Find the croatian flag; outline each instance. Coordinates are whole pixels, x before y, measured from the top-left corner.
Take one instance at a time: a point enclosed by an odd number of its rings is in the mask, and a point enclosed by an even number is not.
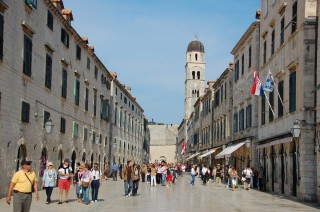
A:
[[[256,71],[254,69],[254,83],[252,87],[251,94],[259,96],[263,96],[264,94],[263,87],[261,83],[258,75]]]
[[[182,144],[182,149],[181,153],[182,155],[186,153],[186,143],[184,141]]]
[[[269,71],[269,72],[265,82],[264,89],[266,91],[273,92],[274,87],[274,83],[272,74],[270,70]]]

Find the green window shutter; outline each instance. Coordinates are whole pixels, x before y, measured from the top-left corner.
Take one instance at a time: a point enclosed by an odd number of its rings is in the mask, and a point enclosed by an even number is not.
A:
[[[80,98],[79,100],[80,92],[80,82],[77,78],[75,81],[74,96],[75,100],[74,98],[74,103],[79,106],[79,102]]]
[[[289,77],[289,112],[293,112],[296,111],[296,72],[292,72]]]
[[[271,108],[269,107],[269,122],[271,122],[275,119],[274,118],[273,114],[271,110],[272,107],[272,110],[274,110],[274,92],[270,92],[269,95],[269,100],[271,107]]]
[[[52,59],[50,55],[46,54],[46,66],[45,81],[45,87],[48,87],[46,88],[51,89],[52,75]]]
[[[61,133],[65,133],[65,129],[66,121],[64,118],[61,118],[60,125],[60,131]]]
[[[27,123],[29,123],[29,118],[30,108],[30,104],[23,101],[22,100],[21,115],[21,121]]]
[[[84,128],[83,133],[84,141],[87,141],[88,137],[87,138],[88,134],[88,129],[86,128]]]
[[[261,98],[261,125],[264,125],[265,123],[265,96],[264,94]]]
[[[32,40],[26,35],[24,35],[24,52],[23,69],[23,73],[28,76],[31,77],[31,73],[32,55]]]
[[[78,128],[78,124],[75,122],[73,122],[73,138],[77,138],[79,134]]]
[[[278,90],[279,94],[278,99],[278,117],[282,117],[283,115],[283,106],[280,99],[280,96],[283,101],[284,82],[283,80],[279,82],[278,85]]]

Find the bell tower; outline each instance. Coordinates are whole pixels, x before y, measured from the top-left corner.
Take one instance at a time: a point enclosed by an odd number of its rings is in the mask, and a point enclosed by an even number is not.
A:
[[[204,45],[197,38],[190,42],[187,48],[186,56],[185,75],[185,87],[184,118],[185,120],[189,119],[190,115],[193,110],[193,107],[195,103],[200,96],[204,95],[205,89],[205,54]]]

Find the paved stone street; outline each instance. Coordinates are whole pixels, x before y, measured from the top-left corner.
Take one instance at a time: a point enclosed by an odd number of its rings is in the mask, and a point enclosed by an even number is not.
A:
[[[186,175],[185,177],[180,177],[176,182],[175,187],[164,187],[160,185],[153,187],[146,183],[141,183],[138,192],[139,195],[135,197],[124,197],[123,181],[119,181],[115,182],[111,180],[104,182],[102,189],[99,195],[99,202],[88,205],[84,205],[76,202],[75,197],[75,191],[72,187],[70,198],[70,203],[59,205],[57,204],[58,194],[58,190],[54,188],[53,195],[53,203],[49,205],[45,204],[45,191],[40,191],[41,200],[37,202],[34,198],[31,211],[41,211],[52,212],[77,210],[77,212],[84,211],[114,211],[118,212],[127,211],[202,211],[291,211],[319,211],[320,207],[299,202],[279,196],[274,195],[253,190],[246,191],[241,188],[234,191],[229,190],[223,186],[219,187],[210,183],[205,186],[201,185],[200,179],[197,179],[195,187],[190,187],[190,176]],[[0,200],[1,211],[12,211],[12,206],[7,206],[4,198]]]

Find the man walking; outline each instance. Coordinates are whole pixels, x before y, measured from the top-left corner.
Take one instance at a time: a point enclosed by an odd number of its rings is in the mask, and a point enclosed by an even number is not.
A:
[[[59,168],[59,171],[58,169],[60,179],[59,180],[59,200],[58,204],[62,204],[62,199],[63,191],[65,191],[65,203],[68,203],[68,196],[70,188],[71,180],[71,179],[73,176],[72,169],[69,164],[70,164],[70,160],[69,159],[65,159],[63,163]]]
[[[117,181],[117,175],[119,168],[117,164],[115,162],[114,165],[113,164],[112,169],[113,181]]]
[[[22,212],[20,211],[26,212],[30,211],[30,208],[32,200],[32,192],[33,188],[36,196],[36,199],[39,200],[39,197],[37,185],[37,180],[38,182],[36,175],[33,171],[29,171],[31,170],[31,165],[32,161],[28,161],[24,159],[23,159],[21,163],[21,165],[22,169],[14,174],[8,189],[8,193],[6,199],[6,201],[9,205],[11,201],[11,193],[13,190],[13,211],[16,212]]]
[[[100,186],[101,188],[102,182],[102,174],[100,169],[99,171],[99,167],[98,163],[94,163],[94,167],[91,172],[91,176],[92,180],[91,184],[92,194],[92,202],[97,202],[98,197],[98,193]]]
[[[122,169],[122,178],[124,181],[125,196],[127,197],[131,196],[130,193],[132,189],[132,162],[130,161],[128,161],[126,166]]]

